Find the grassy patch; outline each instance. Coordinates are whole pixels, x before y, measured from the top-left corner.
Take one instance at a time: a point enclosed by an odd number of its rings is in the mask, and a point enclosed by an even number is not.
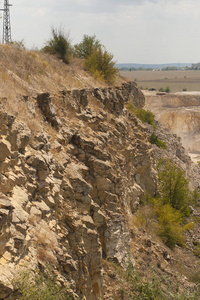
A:
[[[149,142],[152,144],[154,144],[158,147],[164,149],[166,149],[167,146],[166,143],[160,140],[157,135],[154,134],[156,133],[152,133],[150,137],[149,138]]]
[[[169,300],[173,299],[186,300],[191,299],[195,300],[199,299],[200,293],[198,287],[192,288],[185,288],[185,290],[179,291],[179,286],[176,289],[171,286],[170,281],[168,282],[165,278],[159,277],[152,268],[152,276],[151,280],[142,278],[136,268],[130,262],[126,270],[121,267],[112,261],[107,261],[107,260],[103,262],[104,268],[108,275],[115,283],[117,287],[113,291],[113,295],[112,300],[126,299],[149,300]],[[167,287],[162,286],[164,281]]]
[[[159,184],[159,195],[155,198],[146,197],[141,201],[142,207],[138,209],[137,214],[132,218],[136,227],[143,226],[147,230],[154,234],[157,234],[168,247],[173,248],[177,245],[184,247],[185,243],[185,239],[184,234],[186,231],[193,230],[195,224],[192,222],[188,222],[188,217],[190,216],[189,207],[189,203],[193,203],[195,201],[197,192],[195,191],[191,193],[188,186],[188,182],[183,171],[172,162],[167,160],[161,160],[158,166]],[[198,245],[196,248],[196,253],[198,250]]]
[[[35,272],[31,271],[24,272],[18,275],[18,276],[13,282],[14,288],[19,291],[21,295],[20,300],[55,300],[73,300],[74,298],[72,294],[67,287],[63,286],[62,286],[57,282],[56,277],[52,274],[47,273],[36,270]]]
[[[151,111],[140,108],[135,107],[134,103],[133,102],[129,102],[127,106],[127,108],[131,113],[136,115],[143,123],[147,123],[153,126],[154,127],[156,127],[155,122],[155,117],[153,113]]]

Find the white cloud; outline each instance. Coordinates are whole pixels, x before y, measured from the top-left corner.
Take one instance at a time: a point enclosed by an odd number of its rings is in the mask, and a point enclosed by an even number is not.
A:
[[[22,0],[14,1],[11,10],[12,37],[16,40],[20,40],[24,38],[27,45],[30,46],[37,45],[42,48],[44,42],[50,38],[51,26],[58,27],[61,25],[71,32],[72,43],[78,43],[82,38],[83,34],[95,35],[106,45],[108,50],[115,54],[115,58],[120,62],[142,62],[146,63],[186,61],[191,60],[195,61],[199,60],[200,52],[199,32],[200,24],[200,0],[90,0],[36,0],[32,1]]]

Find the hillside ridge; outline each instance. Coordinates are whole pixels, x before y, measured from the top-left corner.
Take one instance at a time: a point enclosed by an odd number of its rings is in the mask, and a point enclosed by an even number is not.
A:
[[[47,85],[43,88],[32,85],[34,75],[30,73],[30,80],[27,87],[22,82],[12,94],[8,93],[8,85],[1,91],[0,114],[0,214],[1,219],[0,230],[0,299],[16,300],[20,298],[20,293],[12,281],[27,270],[45,270],[49,268],[60,284],[68,287],[74,299],[96,300],[101,299],[126,299],[127,288],[124,280],[120,279],[114,268],[125,270],[131,265],[138,269],[143,279],[152,278],[152,268],[161,279],[167,277],[163,288],[167,290],[168,284],[175,293],[178,283],[181,292],[185,289],[195,289],[196,285],[188,277],[195,267],[195,275],[200,271],[198,258],[193,254],[193,241],[198,241],[199,235],[198,230],[187,235],[187,248],[183,251],[179,246],[172,250],[167,247],[156,236],[151,236],[147,229],[133,223],[144,195],[154,196],[158,190],[158,178],[157,163],[160,158],[166,158],[172,160],[186,172],[193,189],[199,185],[199,167],[192,162],[177,136],[169,133],[162,126],[157,126],[156,133],[166,144],[168,148],[162,150],[149,142],[149,137],[155,129],[153,126],[144,124],[126,108],[130,100],[137,109],[145,106],[145,97],[135,83],[120,79],[115,86],[97,85],[92,80],[85,86],[84,80],[78,87],[73,84],[60,85],[56,83],[48,92]],[[74,77],[79,78],[79,69],[74,69]],[[10,77],[3,82],[9,85]],[[198,213],[193,209],[193,215],[198,217]],[[51,77],[49,85],[55,80]],[[62,68],[74,68],[69,65]],[[10,86],[16,83],[14,79]],[[177,268],[181,265],[182,269]]]

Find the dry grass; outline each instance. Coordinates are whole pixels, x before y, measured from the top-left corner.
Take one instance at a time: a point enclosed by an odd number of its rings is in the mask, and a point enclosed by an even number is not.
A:
[[[187,89],[187,91],[200,91],[200,71],[198,70],[190,70],[186,71],[130,71],[121,71],[120,74],[132,80],[136,81],[139,87],[143,87],[143,89],[148,88],[154,88],[158,90],[162,87],[162,88],[166,88],[166,86],[169,86],[172,92],[184,91],[183,90],[183,89]]]
[[[40,224],[33,229],[35,246],[37,249],[37,257],[40,262],[47,262],[52,264],[56,264],[57,259],[56,258],[55,252],[58,247],[58,242],[55,233],[51,231],[47,224],[43,221]],[[35,220],[31,220],[33,225],[37,223],[33,222]]]
[[[138,228],[143,228],[150,234],[155,238],[157,238],[156,230],[157,226],[157,221],[153,207],[151,204],[143,204],[132,217],[130,222],[135,226]]]
[[[28,100],[34,102],[38,93],[48,92],[52,95],[58,96],[58,92],[64,90],[80,89],[87,88],[102,87],[106,86],[106,83],[100,82],[92,77],[89,73],[84,70],[83,63],[80,59],[74,58],[73,57],[69,65],[65,64],[54,56],[38,51],[27,51],[13,45],[0,45],[0,101],[3,105],[8,113],[15,115],[18,119],[27,121],[27,115],[29,115],[31,131],[37,130],[37,118],[38,110],[36,113],[36,118],[30,115],[27,109],[27,104],[24,100],[24,96],[28,96]],[[119,77],[117,82],[114,84],[119,84],[124,81]]]
[[[102,86],[99,82],[93,78],[83,69],[83,65],[81,61],[73,58],[71,63],[67,65],[53,56],[37,51],[30,51],[22,50],[13,45],[0,45],[0,55],[1,59],[0,70],[0,97],[16,98],[20,94],[24,95],[47,91],[51,92],[66,89],[81,88],[95,86]]]
[[[107,83],[100,82],[92,77],[89,73],[84,70],[83,61],[73,57],[69,65],[65,64],[54,56],[38,51],[27,51],[13,45],[0,45],[0,102],[9,114],[14,115],[17,120],[25,121],[32,131],[32,132],[41,131],[41,126],[47,126],[40,120],[43,120],[41,113],[37,107],[36,98],[38,93],[48,92],[56,97],[53,97],[52,102],[60,107],[60,105],[66,108],[65,104],[59,95],[59,91],[67,90],[88,88],[101,87],[105,87]],[[26,99],[34,104],[36,111],[36,115],[34,116],[30,114]],[[125,81],[120,76],[114,84],[118,85]],[[72,108],[69,113],[73,113]],[[68,111],[71,108],[67,106]]]
[[[51,250],[48,249],[43,247],[39,247],[38,251],[37,258],[40,262],[40,263],[42,262],[47,263],[53,265],[55,265],[57,261],[56,258],[56,257]]]

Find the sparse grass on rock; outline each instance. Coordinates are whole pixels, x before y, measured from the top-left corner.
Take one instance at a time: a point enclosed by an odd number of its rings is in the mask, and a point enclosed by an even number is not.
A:
[[[17,289],[21,295],[20,300],[36,300],[34,299],[41,300],[71,300],[75,299],[72,294],[67,287],[62,286],[58,281],[57,283],[56,277],[52,274],[48,274],[48,272],[45,273],[38,270],[34,271],[26,271],[18,275],[13,282],[15,289]]]
[[[135,107],[134,103],[130,102],[127,105],[127,109],[132,113],[136,115],[143,123],[147,123],[153,126],[154,127],[156,127],[155,122],[155,117],[153,113],[151,111],[143,109],[144,108],[139,108]]]

